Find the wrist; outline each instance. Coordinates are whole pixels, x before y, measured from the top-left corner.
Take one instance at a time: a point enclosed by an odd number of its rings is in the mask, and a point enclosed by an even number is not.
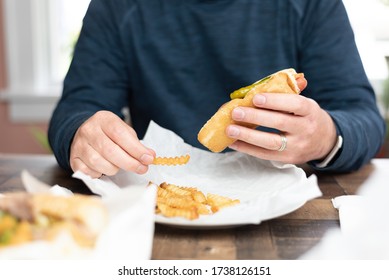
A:
[[[328,166],[336,157],[339,153],[343,145],[343,139],[341,135],[338,135],[336,139],[335,145],[332,148],[326,157],[320,161],[314,164],[316,168],[317,167],[320,168],[324,168]]]

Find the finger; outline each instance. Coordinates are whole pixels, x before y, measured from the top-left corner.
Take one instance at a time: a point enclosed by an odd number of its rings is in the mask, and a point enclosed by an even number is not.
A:
[[[102,173],[101,173],[88,167],[80,158],[73,158],[70,162],[71,167],[74,172],[79,171],[80,171],[89,176],[93,178],[98,178],[102,176],[104,174]]]
[[[302,158],[301,156],[297,156],[290,151],[285,150],[281,152],[277,151],[269,150],[247,143],[241,141],[237,141],[228,147],[237,151],[259,158],[266,160],[270,160],[293,164],[302,164],[306,162],[306,159]]]
[[[96,151],[99,154],[107,161],[108,161],[113,165],[123,170],[135,172],[139,174],[144,174],[148,170],[147,166],[143,164],[139,161],[127,153],[119,146],[109,138],[101,131],[102,137],[96,137],[91,140],[91,145]],[[149,151],[151,155],[153,151]],[[115,175],[118,170],[115,171]],[[110,175],[105,173],[103,174]]]
[[[260,147],[241,141],[237,141],[235,142],[229,146],[229,148],[252,156],[266,160],[271,160],[283,162],[287,162],[286,157],[287,156],[285,152],[286,151],[281,152],[270,150]]]
[[[139,140],[134,130],[124,122],[120,120],[120,122],[113,122],[108,125],[103,126],[102,129],[105,134],[122,149],[133,158],[135,159],[144,165],[152,164],[156,153],[151,152],[151,150],[143,145]]]
[[[71,147],[71,152],[70,154],[71,158],[79,158],[88,168],[101,173],[108,175],[115,175],[118,171],[119,167],[110,161],[109,158],[103,156],[101,152],[95,148],[98,148],[100,143],[106,139],[110,140],[100,131],[102,130],[98,128],[92,129],[88,129],[88,126],[82,126],[76,133],[73,141]]]
[[[286,113],[269,110],[265,110],[256,108],[248,107],[236,107],[232,112],[232,116],[233,120],[246,123],[277,129],[283,131],[287,131],[291,132],[296,128],[300,127],[301,117]]]
[[[260,147],[264,149],[274,151],[278,151],[282,145],[282,140],[279,134],[264,132],[237,125],[229,125],[226,132],[229,137]]]
[[[298,86],[300,90],[301,91],[302,91],[307,87],[308,83],[304,76],[304,73],[299,73],[294,77],[296,77],[296,81]]]
[[[79,157],[83,162],[85,164],[91,169],[95,171],[106,175],[111,176],[115,175],[119,170],[119,167],[114,164],[106,158],[105,158],[97,151],[90,145],[85,145],[84,150],[83,148],[82,153]]]
[[[300,116],[305,116],[309,115],[312,111],[314,107],[318,107],[317,103],[311,99],[303,96],[294,94],[272,93],[264,93],[255,95],[253,99],[253,103],[256,107],[291,113]]]

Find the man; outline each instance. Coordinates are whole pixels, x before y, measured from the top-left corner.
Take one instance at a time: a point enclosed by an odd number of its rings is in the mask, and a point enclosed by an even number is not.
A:
[[[84,21],[71,66],[65,80],[63,94],[50,122],[49,139],[59,164],[68,170],[80,170],[93,177],[116,174],[119,169],[144,174],[158,152],[146,147],[140,142],[151,119],[181,136],[190,145],[201,147],[196,138],[201,127],[224,102],[228,101],[229,93],[281,69],[292,68],[304,73],[309,85],[301,95],[259,94],[252,100],[256,108],[236,108],[232,115],[234,119],[282,131],[284,137],[268,130],[253,130],[238,126],[229,126],[225,133],[238,140],[231,148],[260,158],[298,164],[306,161],[319,170],[343,172],[358,169],[376,154],[382,143],[385,125],[378,111],[374,94],[363,69],[346,12],[341,0],[243,0],[92,0]],[[132,127],[122,121],[122,109],[129,106]]]

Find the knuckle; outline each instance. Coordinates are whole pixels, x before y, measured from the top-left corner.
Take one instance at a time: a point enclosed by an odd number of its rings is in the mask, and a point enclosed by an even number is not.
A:
[[[92,153],[89,157],[89,160],[88,160],[92,167],[93,166],[95,167],[98,166],[101,161],[101,158],[99,154],[95,153],[93,155]]]
[[[115,146],[111,145],[103,144],[101,148],[104,154],[104,157],[108,159],[110,159],[114,157],[117,153],[116,152]]]
[[[82,138],[81,140],[79,137],[75,137],[72,142],[71,145],[70,150],[70,154],[71,158],[76,158],[82,155],[84,150],[85,150],[85,143]]]
[[[96,119],[97,121],[110,119],[110,117],[112,114],[112,113],[107,111],[101,110],[99,111],[97,111],[91,118],[92,120]]]
[[[119,125],[112,125],[108,127],[110,136],[114,139],[119,139],[126,136],[125,135],[126,131],[123,126]]]
[[[91,134],[93,130],[93,126],[92,125],[91,126],[89,121],[87,121],[81,125],[77,131],[77,136],[84,137],[89,137]]]
[[[315,126],[311,125],[312,126],[308,126],[306,133],[308,134],[308,137],[312,137],[316,133],[317,129]]]
[[[137,133],[136,132],[131,126],[127,126],[129,133],[135,137],[137,137]]]
[[[308,120],[305,126],[305,132],[307,135],[307,137],[311,137],[316,134],[318,130],[318,126],[315,120]]]

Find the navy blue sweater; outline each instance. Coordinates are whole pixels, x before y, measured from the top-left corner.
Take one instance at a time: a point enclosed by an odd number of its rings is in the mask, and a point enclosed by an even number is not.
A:
[[[203,148],[197,140],[197,133],[202,126],[224,102],[228,101],[230,92],[281,69],[293,67],[299,72],[304,72],[310,85],[302,94],[317,101],[334,119],[338,132],[344,139],[344,144],[338,158],[323,170],[343,172],[358,169],[375,155],[381,146],[385,129],[385,125],[376,105],[375,96],[364,71],[354,40],[354,36],[342,0],[92,0],[83,22],[83,27],[75,51],[73,60],[64,82],[63,94],[53,114],[49,129],[49,139],[57,160],[62,167],[69,169],[69,150],[74,133],[83,122],[99,110],[109,110],[121,116],[123,107],[129,106],[133,126],[141,139],[151,119],[160,125],[175,132],[191,145]]]

